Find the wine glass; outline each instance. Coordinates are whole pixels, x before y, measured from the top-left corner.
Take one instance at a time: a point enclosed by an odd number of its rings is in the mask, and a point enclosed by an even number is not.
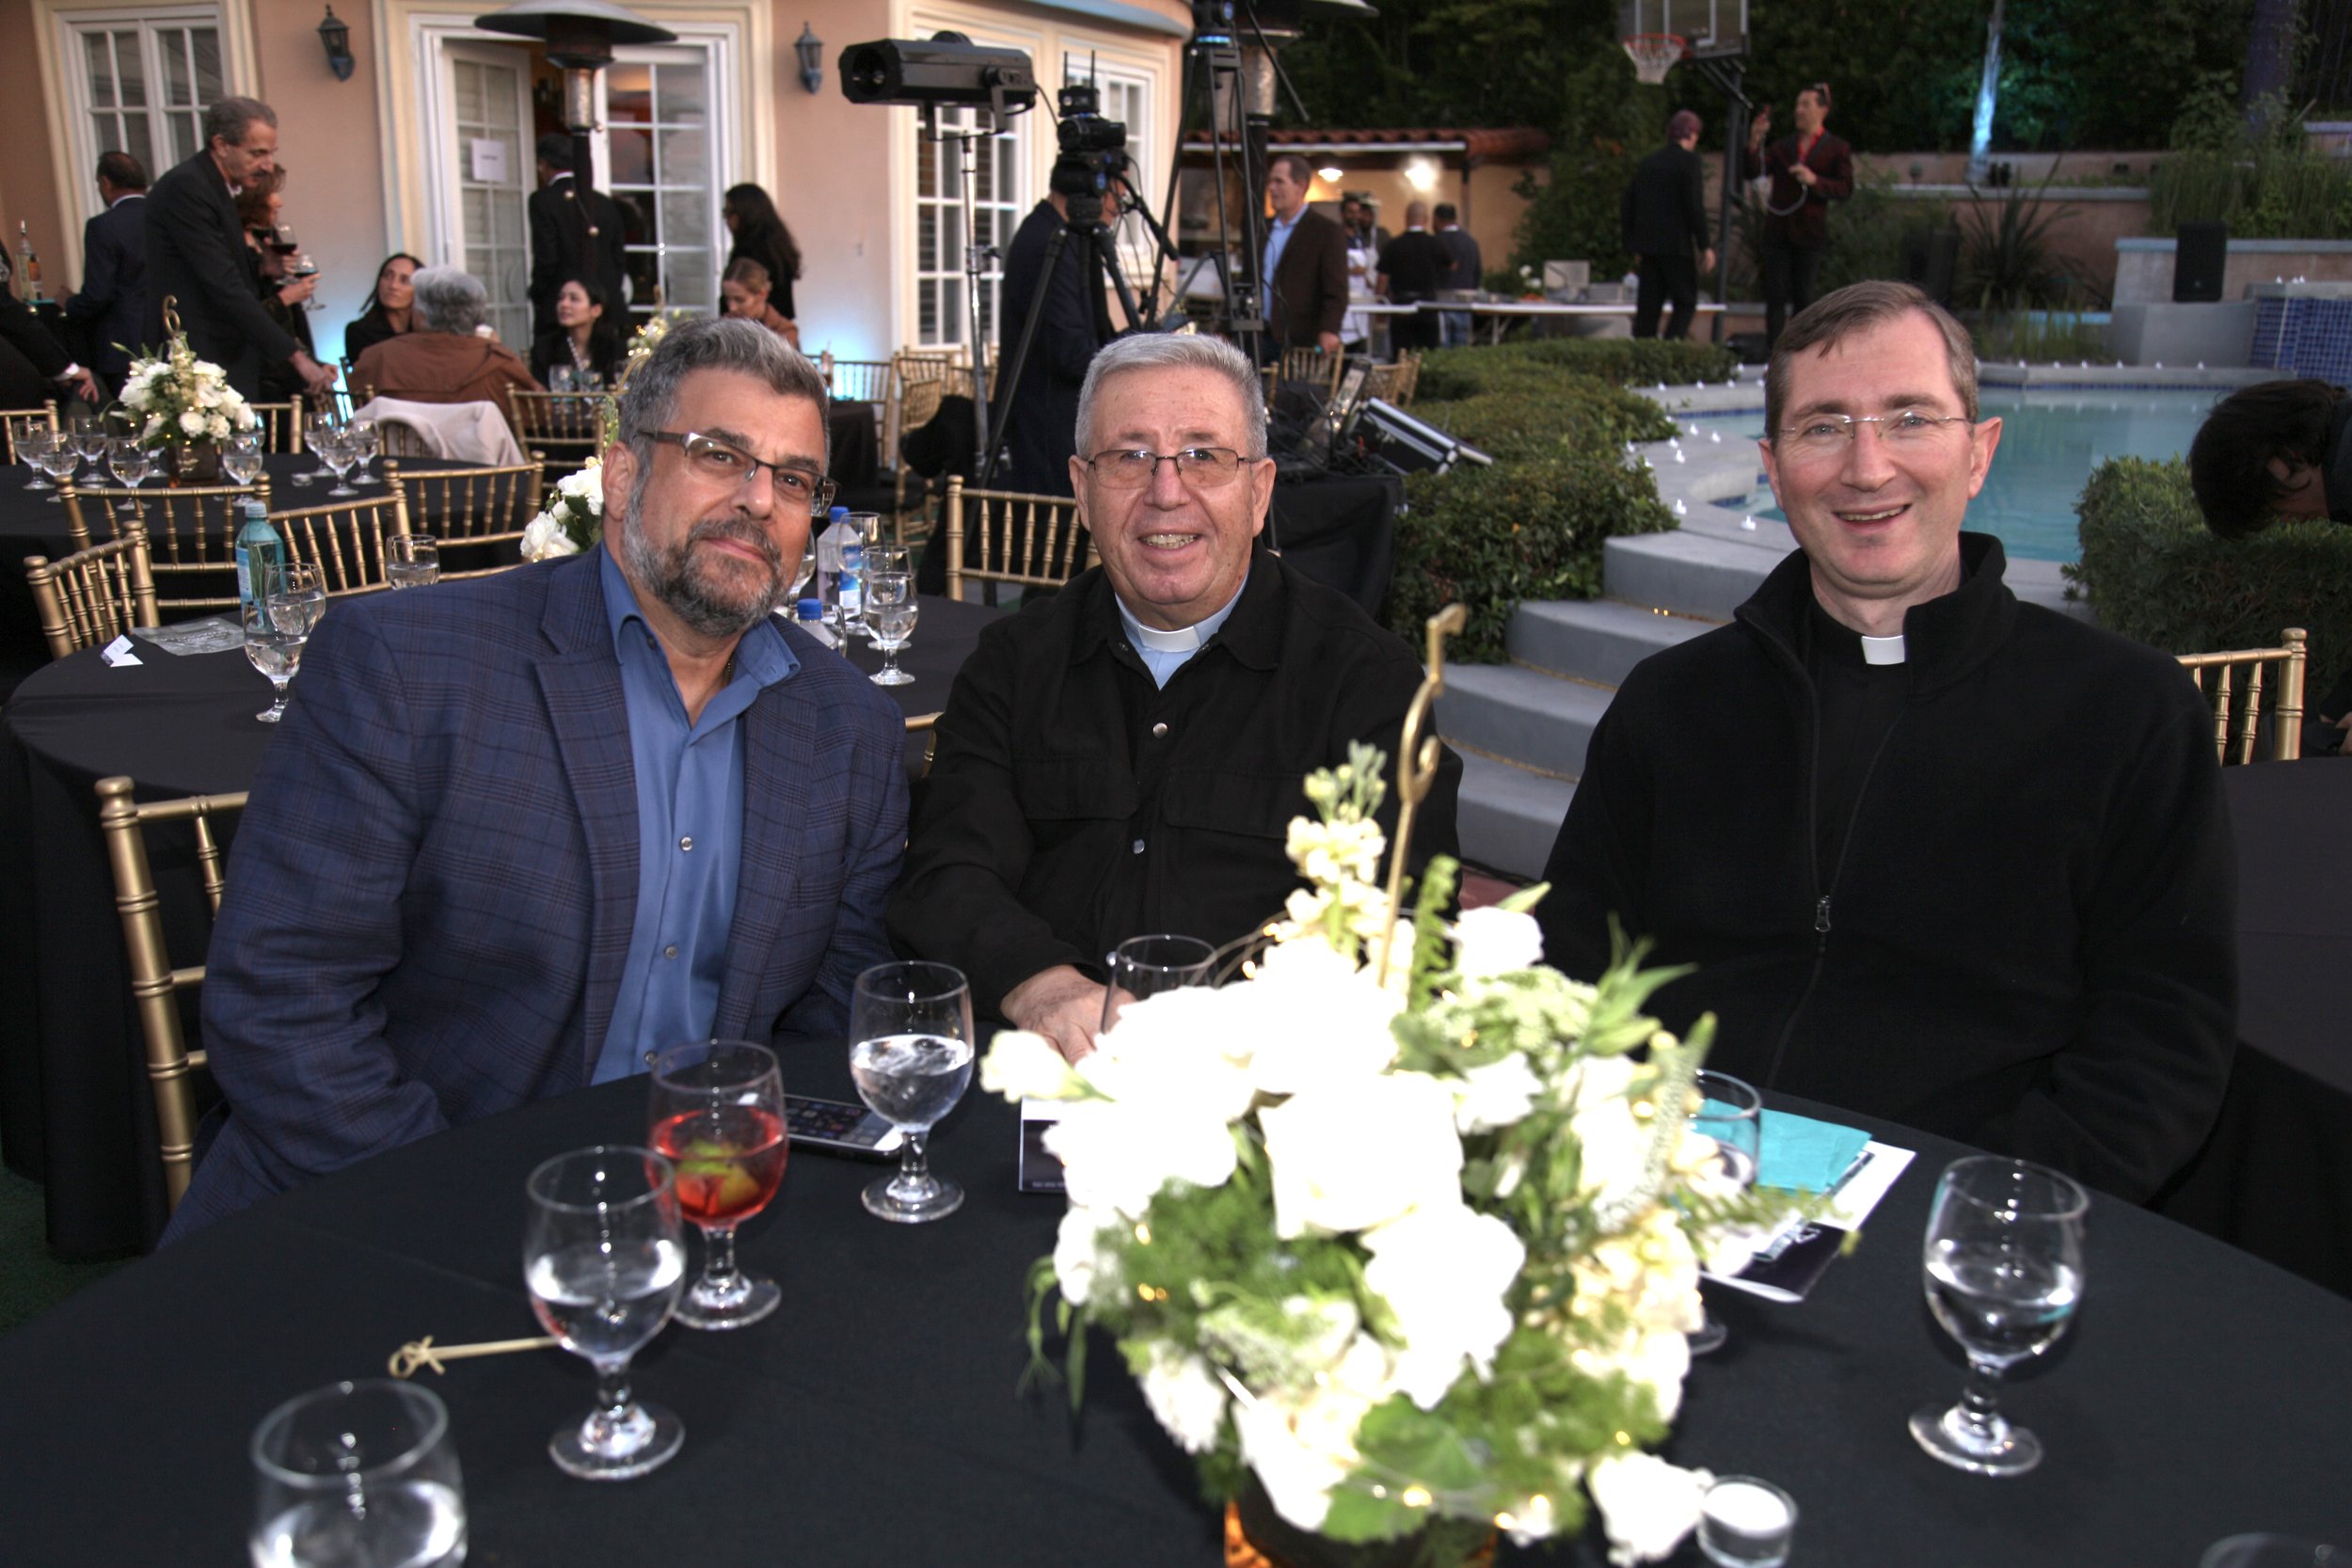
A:
[[[256,1429],[248,1449],[258,1481],[250,1560],[266,1568],[344,1568],[356,1564],[392,1563],[455,1568],[466,1557],[468,1531],[463,1483],[446,1407],[437,1394],[411,1382],[373,1379],[337,1383],[287,1401],[269,1413]]]
[[[221,450],[220,464],[224,473],[234,483],[241,485],[252,484],[265,466],[261,435],[257,430],[232,433]]]
[[[79,415],[72,417],[70,439],[77,457],[86,462],[95,465],[105,455],[108,436],[105,419],[100,415]]]
[[[322,442],[332,440],[337,422],[332,413],[315,413],[304,416],[303,443],[311,452],[320,466],[306,473],[297,473],[292,476],[292,483],[298,487],[306,487],[326,472]]]
[[[273,623],[282,633],[309,636],[323,617],[326,599],[318,565],[292,561],[277,569],[266,596]]]
[[[2070,1324],[2083,1289],[2083,1237],[2089,1196],[2072,1178],[2029,1163],[1985,1154],[1954,1161],[1940,1178],[1925,1234],[1922,1269],[1929,1305],[1939,1323],[1966,1352],[1969,1369],[1961,1402],[1947,1410],[1931,1403],[1910,1418],[1911,1433],[1931,1455],[1961,1469],[1994,1476],[2023,1475],[2040,1464],[2043,1449],[2034,1434],[2005,1420],[1994,1402],[1999,1379],[2011,1365],[2048,1351]]]
[[[1762,1106],[1759,1093],[1744,1081],[1719,1072],[1701,1070],[1694,1075],[1693,1088],[1703,1099],[1699,1109],[1691,1117],[1690,1130],[1715,1140],[1722,1174],[1742,1192],[1754,1185],[1760,1161]],[[1699,1329],[1687,1336],[1692,1354],[1706,1354],[1720,1349],[1728,1338],[1726,1327],[1708,1310]]]
[[[733,1242],[737,1226],[763,1211],[778,1189],[787,1158],[784,1098],[776,1058],[769,1048],[749,1042],[715,1040],[674,1046],[659,1053],[651,1076],[651,1142],[675,1164],[678,1208],[701,1229],[706,1241],[706,1269],[679,1303],[675,1318],[691,1328],[731,1330],[755,1322],[774,1311],[782,1298],[774,1281],[738,1269]]]
[[[580,1479],[622,1480],[647,1473],[674,1457],[683,1442],[683,1423],[663,1407],[631,1398],[628,1375],[629,1360],[670,1319],[685,1276],[685,1257],[673,1165],[661,1155],[640,1147],[598,1147],[553,1157],[534,1169],[527,1182],[529,1211],[523,1248],[523,1267],[534,1311],[548,1331],[596,1368],[596,1404],[578,1425],[560,1428],[548,1442],[557,1467]]]
[[[328,499],[357,498],[361,493],[348,483],[346,475],[357,459],[348,430],[339,426],[328,429],[314,449],[321,461],[333,472],[337,483],[326,493]]]
[[[1208,985],[1215,954],[1213,945],[1198,938],[1173,934],[1152,934],[1129,938],[1120,943],[1106,958],[1108,978],[1100,1027],[1109,1031],[1128,1005],[1168,990]]]
[[[961,1206],[964,1195],[959,1184],[932,1177],[928,1169],[924,1145],[930,1128],[957,1103],[969,1085],[974,1060],[972,1005],[964,975],[953,967],[931,962],[896,960],[862,972],[855,985],[850,1020],[850,1068],[860,1093],[867,1105],[903,1132],[901,1167],[896,1174],[878,1179],[863,1191],[863,1204],[871,1213],[897,1223],[922,1223],[943,1218]]]
[[[891,686],[914,683],[915,677],[897,667],[897,655],[909,641],[920,611],[914,596],[911,574],[903,572],[868,573],[866,587],[866,621],[877,644],[885,654],[883,669],[869,678],[873,683]]]
[[[270,680],[274,689],[272,705],[255,716],[260,722],[278,723],[286,710],[290,683],[298,667],[309,632],[295,617],[294,631],[281,627],[267,595],[259,596],[240,608],[245,650],[251,664]]]
[[[817,562],[815,534],[812,531],[787,595],[787,606],[797,614],[797,605],[803,589],[806,587],[814,575]]]
[[[393,537],[386,542],[386,574],[389,584],[395,590],[429,585],[438,581],[437,541],[429,535],[409,534]]]
[[[152,470],[152,452],[135,436],[118,436],[110,438],[107,445],[108,465],[117,481],[128,488],[136,489],[140,483]]]
[[[26,487],[33,490],[50,490],[55,486],[41,475],[46,471],[45,459],[56,448],[59,439],[57,433],[44,424],[18,432],[14,438],[14,450],[16,456],[35,471]]]
[[[308,250],[296,249],[289,258],[287,265],[288,276],[299,279],[314,277],[320,270]],[[315,312],[324,309],[314,296],[304,302],[303,309]],[[291,233],[285,237],[291,243]]]
[[[48,475],[54,483],[49,488],[54,492],[45,499],[50,504],[61,502],[61,489],[78,467],[80,460],[74,440],[70,435],[60,435],[54,438],[47,450],[36,456],[36,465]]]
[[[362,485],[375,483],[369,470],[370,464],[381,451],[381,434],[374,420],[351,421],[345,427],[357,462],[356,480]]]

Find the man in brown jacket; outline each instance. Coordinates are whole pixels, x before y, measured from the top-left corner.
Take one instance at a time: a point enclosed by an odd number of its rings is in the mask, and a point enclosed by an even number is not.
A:
[[[512,426],[514,414],[507,394],[514,389],[543,390],[521,357],[491,337],[477,336],[486,312],[486,292],[478,280],[456,267],[420,269],[413,277],[415,329],[373,345],[360,355],[353,372],[360,397],[376,396],[434,404],[495,403]]]
[[[1307,193],[1313,174],[1305,157],[1286,152],[1270,159],[1264,183],[1273,217],[1267,228],[1261,276],[1272,280],[1265,293],[1269,347],[1278,354],[1284,349],[1319,347],[1327,354],[1341,351],[1340,328],[1348,304],[1347,237],[1336,222],[1308,209]]]

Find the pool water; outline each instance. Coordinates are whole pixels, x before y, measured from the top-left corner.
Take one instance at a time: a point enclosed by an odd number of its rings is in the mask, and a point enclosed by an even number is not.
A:
[[[1979,396],[1983,415],[2003,418],[2003,434],[1983,490],[1968,508],[1967,528],[1996,534],[2013,558],[2072,562],[2080,558],[2075,505],[2090,474],[2104,460],[2122,455],[2161,460],[2184,455],[2204,418],[2228,388],[1988,388]],[[1785,521],[1760,474],[1750,497],[1718,503],[1757,516]],[[1764,426],[1760,410],[1724,418],[1724,434],[1759,439]]]

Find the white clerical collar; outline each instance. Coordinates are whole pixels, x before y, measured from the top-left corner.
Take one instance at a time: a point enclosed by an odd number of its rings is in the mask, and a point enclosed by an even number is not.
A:
[[[1137,648],[1151,652],[1189,655],[1196,652],[1220,629],[1238,603],[1243,589],[1238,589],[1223,607],[1192,626],[1171,631],[1156,629],[1143,625],[1114,594],[1114,601],[1124,628]]]
[[[1907,661],[1905,637],[1899,633],[1890,637],[1860,636],[1864,661],[1871,666],[1899,665]]]

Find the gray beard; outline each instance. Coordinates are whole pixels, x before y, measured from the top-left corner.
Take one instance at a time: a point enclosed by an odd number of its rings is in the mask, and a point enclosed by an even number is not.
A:
[[[666,550],[655,547],[640,526],[644,483],[632,487],[628,523],[621,534],[621,553],[639,590],[654,596],[698,634],[714,638],[739,636],[774,610],[788,587],[780,552],[767,531],[749,520],[705,520],[694,524],[686,536]],[[728,602],[725,590],[700,572],[693,554],[695,545],[717,538],[745,543],[757,550],[767,567],[770,586],[747,603]]]

